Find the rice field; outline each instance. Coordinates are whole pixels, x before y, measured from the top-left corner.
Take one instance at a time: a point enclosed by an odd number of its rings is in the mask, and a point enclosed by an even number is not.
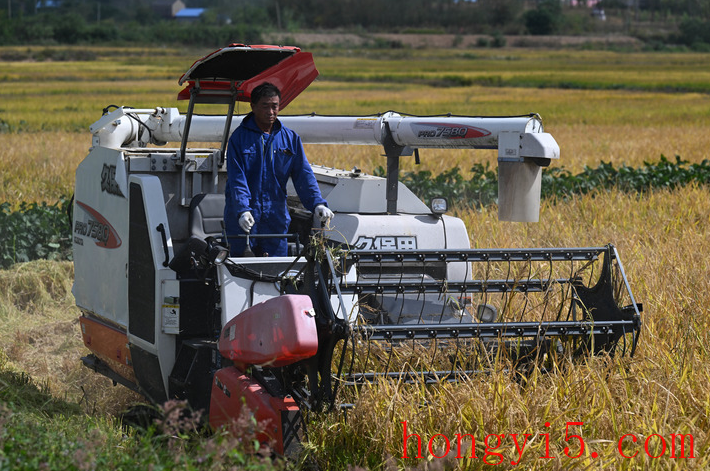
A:
[[[705,92],[675,92],[690,80],[710,84],[707,54],[626,54],[601,51],[549,51],[511,50],[456,53],[446,50],[405,50],[403,58],[354,57],[334,57],[330,50],[321,57],[314,51],[321,77],[283,112],[288,115],[304,113],[366,115],[391,110],[411,114],[510,115],[540,113],[546,128],[559,142],[562,155],[559,164],[577,172],[585,165],[595,166],[601,161],[638,166],[643,162],[678,155],[693,163],[705,158],[710,138],[706,130],[710,122],[710,95]],[[16,132],[1,132],[2,158],[0,162],[0,201],[52,201],[73,191],[72,169],[83,158],[92,142],[87,127],[101,116],[103,107],[113,104],[139,108],[160,106],[186,108],[186,102],[177,102],[178,78],[194,60],[210,51],[164,51],[99,49],[94,51],[95,60],[79,62],[4,62],[0,80],[0,128]],[[516,74],[526,79],[538,75],[543,68],[568,85],[565,89],[515,86],[432,86],[416,74],[428,74],[433,84],[451,74]],[[312,163],[349,168],[355,165],[369,172],[381,163],[379,150],[368,148],[337,148],[325,146],[307,148]],[[437,173],[456,164],[465,172],[477,160],[496,161],[491,152],[460,152],[453,156],[433,151],[423,152],[422,167]],[[627,89],[590,89],[595,83],[622,83]],[[403,159],[403,169],[412,170],[413,163]],[[377,76],[387,70],[404,76]],[[248,106],[242,103],[239,112],[248,112]],[[38,173],[48,177],[36,179]]]
[[[310,416],[307,452],[323,469],[415,467],[427,469],[599,469],[707,469],[710,464],[710,297],[707,280],[710,267],[710,197],[707,187],[694,186],[639,195],[610,191],[576,197],[564,202],[543,201],[538,225],[498,222],[495,208],[456,213],[466,223],[473,247],[495,247],[616,245],[636,296],[644,304],[643,331],[635,358],[591,358],[546,374],[532,373],[523,382],[500,370],[458,385],[414,389],[398,383],[382,383],[346,398],[357,406],[348,412]],[[562,149],[559,164],[575,172],[603,161],[633,166],[677,155],[693,163],[710,157],[710,95],[708,91],[710,54],[617,53],[602,51],[471,50],[390,50],[378,58],[373,51],[313,50],[322,77],[283,113],[366,114],[392,110],[413,114],[499,115],[538,112]],[[95,49],[91,62],[1,62],[0,85],[0,202],[49,201],[72,193],[74,169],[92,145],[88,127],[108,104],[142,107],[187,106],[176,102],[178,76],[206,51]],[[71,291],[72,263],[34,262],[0,271],[0,351],[10,365],[48,383],[55,395],[81,404],[92,414],[110,414],[138,399],[78,365],[82,349]],[[381,149],[308,146],[310,162],[345,168],[356,166],[367,172],[382,164]],[[446,153],[423,150],[421,167],[403,158],[403,170],[430,170],[436,174],[455,165],[465,171],[478,160],[495,164],[496,156],[487,151]],[[455,449],[441,460],[446,438],[458,434],[471,434],[476,440],[474,459],[469,447],[456,459]],[[692,438],[692,445],[671,455],[672,433]],[[423,440],[422,458],[417,458],[416,436],[403,445],[405,421],[407,434],[417,433]],[[474,80],[483,76],[500,77],[499,86],[484,86]],[[452,85],[451,76],[468,78],[472,84]],[[547,80],[567,84],[563,89],[542,86]],[[524,452],[515,447],[526,437]]]

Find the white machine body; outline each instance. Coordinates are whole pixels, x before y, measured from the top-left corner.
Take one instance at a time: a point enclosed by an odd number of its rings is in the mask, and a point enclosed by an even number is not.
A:
[[[73,291],[77,305],[98,330],[127,336],[115,345],[135,364],[135,380],[140,391],[157,402],[168,397],[168,391],[188,387],[180,381],[182,362],[176,363],[176,349],[212,352],[194,339],[207,339],[250,306],[280,295],[283,290],[272,281],[239,277],[222,265],[209,290],[199,278],[189,280],[170,267],[177,255],[187,252],[193,240],[223,240],[223,213],[226,176],[225,152],[227,139],[244,118],[233,114],[235,100],[272,69],[276,79],[292,85],[286,95],[292,98],[318,75],[308,54],[294,54],[295,49],[233,45],[197,62],[180,80],[191,100],[186,115],[175,108],[116,108],[91,125],[92,149],[77,169],[73,223],[73,243],[76,278]],[[540,116],[484,117],[446,115],[421,117],[388,112],[370,116],[279,115],[283,124],[297,132],[305,144],[369,145],[383,147],[387,158],[387,178],[312,165],[322,194],[335,214],[330,226],[322,229],[300,203],[292,184],[287,189],[293,229],[303,244],[313,228],[322,233],[328,244],[345,248],[389,252],[470,248],[468,231],[460,219],[434,212],[398,180],[399,157],[428,148],[461,149],[497,149],[499,174],[499,218],[514,221],[538,221],[541,169],[559,156],[559,147],[551,135],[544,132]],[[466,264],[429,263],[398,268],[393,275],[368,273],[367,263],[347,277],[396,277],[466,279],[471,276]],[[287,258],[236,258],[229,266],[261,273],[281,274],[298,268],[298,242]],[[358,316],[356,299],[331,299],[335,314],[343,321],[354,321]],[[456,316],[458,307],[429,300],[419,315]],[[230,112],[220,116],[195,114],[194,103],[228,103]],[[382,306],[391,312],[404,312],[407,297],[385,295]],[[241,68],[250,58],[266,71],[239,83]],[[100,360],[111,363],[110,352],[104,351]],[[85,332],[85,344],[91,345],[91,336]]]

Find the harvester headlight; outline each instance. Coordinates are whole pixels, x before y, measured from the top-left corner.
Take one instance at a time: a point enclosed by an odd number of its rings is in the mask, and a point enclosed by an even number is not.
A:
[[[221,245],[217,241],[214,237],[207,237],[208,250],[208,254],[209,260],[213,263],[217,265],[223,264],[229,255],[229,251]]]
[[[436,215],[440,215],[446,213],[448,210],[448,202],[446,198],[442,197],[436,197],[431,200],[430,207],[431,211]]]
[[[489,304],[481,304],[477,306],[477,316],[480,322],[487,323],[495,322],[497,318],[497,309],[493,306]]]

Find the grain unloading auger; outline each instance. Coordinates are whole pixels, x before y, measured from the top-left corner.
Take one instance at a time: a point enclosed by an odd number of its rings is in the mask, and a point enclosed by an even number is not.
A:
[[[536,115],[511,117],[407,116],[392,112],[362,117],[305,115],[280,117],[283,123],[300,134],[304,142],[383,146],[387,160],[387,179],[352,171],[313,167],[322,193],[336,217],[323,229],[301,205],[292,187],[287,188],[291,220],[289,257],[225,257],[223,220],[225,178],[224,153],[229,135],[241,120],[233,114],[236,101],[247,101],[254,86],[268,79],[281,89],[283,107],[318,76],[311,57],[296,48],[232,45],[197,61],[179,81],[186,86],[178,97],[190,100],[186,115],[173,108],[107,110],[91,128],[94,146],[77,170],[73,225],[75,273],[74,296],[82,311],[81,330],[90,354],[82,359],[86,365],[158,403],[173,398],[186,399],[193,408],[207,410],[211,426],[229,425],[246,403],[259,420],[270,421],[263,437],[275,440],[277,452],[285,452],[298,441],[301,410],[333,405],[339,387],[390,377],[423,382],[461,380],[487,367],[493,356],[504,355],[516,365],[554,360],[555,356],[601,352],[633,354],[640,330],[640,306],[635,300],[614,246],[571,248],[471,249],[467,230],[461,220],[444,214],[446,202],[438,198],[429,207],[398,181],[399,158],[425,148],[498,149],[500,219],[535,222],[538,218],[541,168],[559,157],[559,148]],[[225,115],[197,115],[195,106],[220,103],[229,107]],[[180,147],[164,148],[168,142],[180,143]]]

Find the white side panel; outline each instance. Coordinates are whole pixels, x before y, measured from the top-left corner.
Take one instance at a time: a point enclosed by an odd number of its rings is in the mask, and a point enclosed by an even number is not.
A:
[[[223,326],[246,309],[256,304],[281,295],[281,290],[279,285],[275,283],[256,281],[250,279],[233,276],[225,266],[221,264],[218,268],[218,278],[220,286],[222,315],[221,320]],[[239,257],[230,259],[230,263],[235,263],[246,266],[258,273],[264,272],[271,274],[280,273],[292,264],[294,257],[243,258]],[[358,315],[355,296],[343,296],[343,309],[338,308],[340,303],[334,294],[331,298],[331,304],[336,316],[343,318],[347,317],[352,323]],[[302,259],[290,268],[294,274],[301,270],[306,262]],[[346,276],[347,280],[354,282],[356,278],[354,266]]]
[[[72,230],[75,280],[72,292],[80,308],[93,313],[125,328],[128,322],[127,305],[128,211],[126,168],[122,151],[95,147],[77,168]]]
[[[222,327],[244,310],[254,305],[280,295],[280,288],[277,284],[266,282],[254,281],[250,279],[233,276],[226,267],[223,265],[218,267],[218,277],[220,285],[222,314]],[[288,268],[293,261],[294,257],[247,257],[243,258],[233,258],[232,261],[250,268],[258,273],[262,272],[275,275]],[[295,265],[292,269],[295,273],[303,267],[304,260]]]
[[[415,250],[470,249],[470,242],[466,227],[461,219],[445,215],[440,218],[430,215],[410,215],[406,214],[390,215],[356,215],[336,213],[331,223],[332,230],[326,231],[326,237],[334,241],[347,244],[354,249],[367,250],[379,250],[391,252]],[[448,263],[447,276],[451,279],[460,280],[471,277],[470,265],[462,263]]]
[[[174,285],[166,280],[176,280],[176,274],[173,270],[163,265],[166,258],[161,234],[156,228],[162,224],[166,232],[169,259],[173,258],[173,251],[172,242],[160,179],[156,176],[144,175],[131,175],[128,180],[129,186],[134,183],[139,184],[142,190],[145,214],[150,238],[150,246],[154,263],[155,275],[154,283],[155,295],[152,314],[154,326],[155,342],[151,343],[131,333],[130,327],[128,333],[129,342],[158,357],[165,390],[168,391],[168,377],[175,362],[175,336],[164,331],[162,316],[163,308],[166,303],[166,298],[170,298],[166,304],[170,304],[170,300],[175,298],[175,292]]]
[[[222,327],[232,319],[249,307],[277,296],[279,296],[279,291],[273,284],[262,282],[253,282],[247,279],[234,277],[223,267],[219,267],[221,287],[222,321]]]
[[[354,213],[386,213],[387,202],[386,195],[386,179],[368,176],[359,178],[339,177],[334,187],[323,185],[323,192],[330,208],[335,212]],[[431,212],[427,205],[417,198],[403,183],[398,182],[398,191],[397,211],[402,213],[417,214],[430,214]],[[323,172],[318,167],[313,172]],[[295,194],[295,189],[291,192]]]
[[[446,248],[461,249],[470,249],[470,242],[467,230],[462,220],[454,217],[444,215],[442,218],[446,226]],[[472,279],[471,264],[467,263],[456,262],[447,264],[447,275],[450,279],[455,280]]]
[[[412,215],[408,214],[386,215],[372,215],[336,213],[331,223],[331,230],[326,231],[325,235],[328,239],[347,244],[353,248],[365,250],[376,250],[395,251],[425,249],[458,249],[470,247],[468,235],[464,226],[460,219],[446,216],[440,219],[431,215]]]

